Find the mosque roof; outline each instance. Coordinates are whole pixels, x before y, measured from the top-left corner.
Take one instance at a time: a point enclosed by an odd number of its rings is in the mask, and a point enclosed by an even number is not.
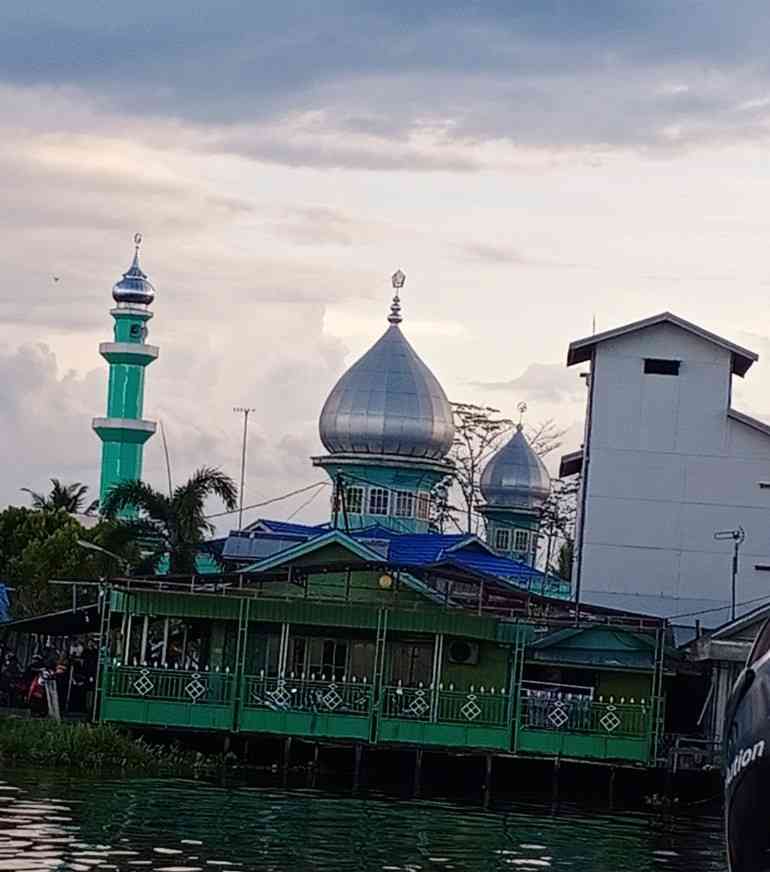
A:
[[[155,289],[139,265],[139,249],[142,239],[140,233],[134,236],[135,248],[134,258],[131,265],[118,282],[114,285],[112,293],[114,300],[118,303],[133,305],[148,305],[153,302],[155,295]]]
[[[398,272],[393,279],[396,292],[388,319],[390,326],[377,342],[340,378],[324,404],[319,421],[320,439],[330,454],[359,454],[392,455],[440,461],[445,457],[454,440],[454,426],[451,406],[439,382],[406,339],[399,326],[402,319],[398,291],[403,284],[403,274]]]
[[[489,507],[514,508],[533,510],[540,509],[550,493],[551,481],[545,466],[524,435],[522,425],[519,424],[510,440],[497,451],[490,459],[483,470],[480,482],[480,490]]]

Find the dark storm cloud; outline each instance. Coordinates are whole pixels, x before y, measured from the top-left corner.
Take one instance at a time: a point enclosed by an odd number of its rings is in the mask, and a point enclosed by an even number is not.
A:
[[[175,116],[208,126],[260,121],[321,108],[329,112],[332,129],[385,142],[402,140],[438,120],[451,122],[449,140],[504,138],[518,143],[554,146],[617,145],[678,147],[701,142],[766,137],[764,98],[770,87],[765,49],[770,33],[770,18],[759,0],[732,6],[713,0],[655,0],[645,3],[617,0],[511,2],[347,2],[335,0],[273,4],[234,2],[188,4],[172,0],[110,4],[77,1],[66,4],[5,4],[0,16],[0,80],[19,86],[74,86],[126,113],[127,133],[141,114]],[[340,154],[291,143],[285,150],[272,137],[248,133],[222,139],[222,148],[251,157],[304,165],[406,168],[419,154],[372,155],[354,148]],[[475,169],[474,163],[458,159],[453,169]]]

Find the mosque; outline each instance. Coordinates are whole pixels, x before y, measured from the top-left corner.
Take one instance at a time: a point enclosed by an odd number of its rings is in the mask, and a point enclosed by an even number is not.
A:
[[[449,457],[455,435],[452,407],[440,383],[403,334],[400,293],[407,277],[399,270],[392,277],[394,294],[387,317],[388,328],[369,350],[343,374],[322,406],[318,432],[327,454],[312,458],[312,464],[325,470],[333,485],[332,518],[329,523],[310,526],[261,519],[232,534],[222,543],[221,558],[244,567],[303,541],[309,541],[337,527],[361,542],[375,543],[425,564],[451,557],[520,586],[562,597],[570,596],[569,583],[536,569],[540,521],[551,487],[549,474],[518,424],[511,438],[487,461],[479,481],[483,503],[477,507],[485,522],[485,536],[438,533],[432,524],[437,487],[452,481],[453,464]],[[145,368],[158,358],[159,349],[146,341],[155,289],[139,264],[140,235],[136,236],[133,263],[113,288],[114,341],[100,344],[100,353],[110,365],[106,417],[93,419],[93,428],[102,442],[100,498],[118,481],[141,478],[143,446],[156,430],[156,423],[143,418]]]

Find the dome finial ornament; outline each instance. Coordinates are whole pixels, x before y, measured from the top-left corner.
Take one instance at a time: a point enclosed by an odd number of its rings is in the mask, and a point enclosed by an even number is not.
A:
[[[139,252],[143,239],[142,233],[136,232],[133,237],[135,249],[133,260],[129,269],[113,287],[113,297],[117,303],[128,305],[139,305],[146,306],[152,303],[156,291],[139,265]]]
[[[400,291],[404,286],[406,278],[405,274],[399,269],[391,276],[392,285],[395,292],[391,305],[388,320],[390,324],[395,325],[400,324],[402,320],[400,301]]]
[[[520,431],[523,429],[523,422],[524,416],[527,410],[527,403],[522,401],[517,404],[517,409],[519,413],[519,420],[517,426],[517,430]]]

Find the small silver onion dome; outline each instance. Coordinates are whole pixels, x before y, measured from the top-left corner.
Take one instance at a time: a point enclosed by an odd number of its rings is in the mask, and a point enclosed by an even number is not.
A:
[[[138,305],[149,305],[154,301],[155,291],[147,276],[142,270],[139,264],[139,250],[142,240],[142,235],[137,233],[134,237],[135,251],[132,263],[128,271],[124,273],[122,279],[115,284],[112,291],[113,298],[118,303]]]
[[[524,435],[522,425],[518,424],[512,438],[490,458],[483,471],[480,482],[480,490],[489,507],[519,508],[533,510],[541,509],[552,488],[550,477],[542,461],[535,452]]]
[[[393,285],[396,290],[388,319],[390,326],[379,340],[340,378],[323,406],[319,423],[319,432],[322,443],[331,454],[350,453],[393,455],[435,460],[443,460],[454,440],[454,426],[451,406],[440,384],[403,335],[399,326],[402,319],[398,292],[403,285],[405,277],[399,270],[393,277]]]

